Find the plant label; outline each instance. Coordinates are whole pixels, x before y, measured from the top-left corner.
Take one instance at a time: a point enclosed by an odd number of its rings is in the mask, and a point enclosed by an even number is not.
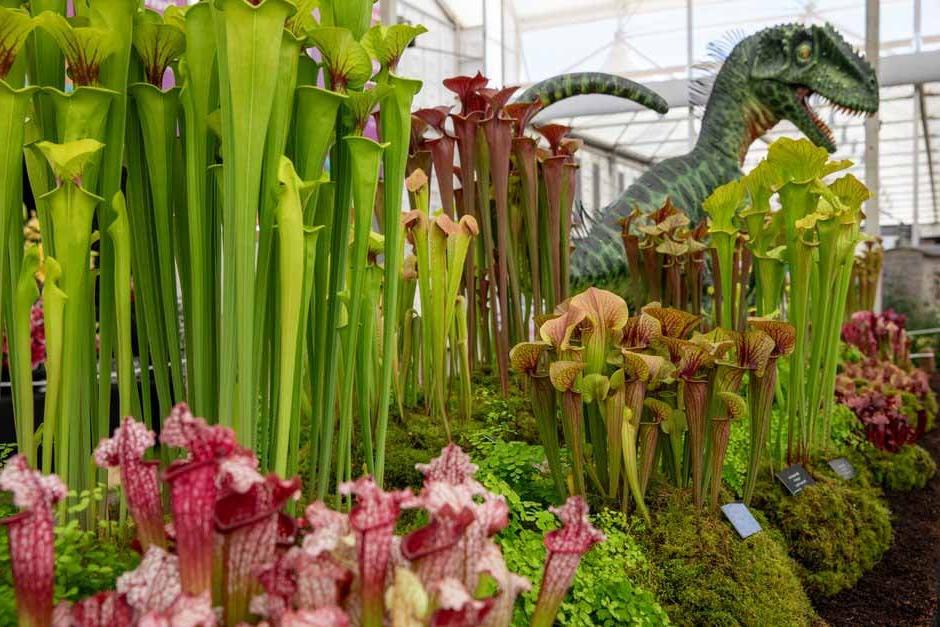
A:
[[[843,457],[839,457],[828,461],[828,464],[837,475],[843,479],[848,481],[856,477],[856,470],[849,460]]]
[[[744,539],[761,531],[762,529],[759,523],[752,514],[747,505],[741,502],[733,502],[721,506],[722,512],[732,525],[742,539]]]
[[[794,496],[800,493],[806,486],[815,484],[815,480],[812,478],[801,464],[795,464],[791,466],[783,469],[775,474],[778,480],[783,484],[790,494]]]

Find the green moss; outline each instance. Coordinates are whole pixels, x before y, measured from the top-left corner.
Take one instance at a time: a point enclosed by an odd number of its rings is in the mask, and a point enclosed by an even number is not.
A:
[[[404,420],[397,416],[391,416],[389,420],[386,445],[385,485],[393,488],[420,487],[422,478],[415,468],[415,464],[424,463],[438,455],[447,442],[443,427],[438,421],[421,414],[411,414]]]
[[[929,452],[916,445],[905,445],[900,451],[893,453],[877,449],[865,440],[857,440],[853,443],[842,446],[837,453],[832,454],[830,458],[840,456],[846,457],[856,469],[857,476],[851,483],[858,486],[881,488],[886,490],[903,492],[923,488],[936,472],[937,466]],[[822,458],[814,466],[815,472],[832,480],[838,479]]]
[[[787,494],[779,483],[765,478],[757,485],[754,506],[764,512],[772,524],[783,534],[791,555],[798,564],[798,572],[811,596],[830,596],[854,585],[862,575],[878,562],[893,540],[890,514],[877,489],[864,486],[864,478],[852,483],[835,479],[824,463],[809,468],[818,482],[794,497]]]
[[[938,405],[937,395],[932,391],[928,393],[924,403],[927,412],[926,431],[930,431],[937,427],[937,416],[940,411],[940,405]]]
[[[501,429],[506,440],[517,440],[529,443],[539,443],[537,427],[531,411],[531,402],[523,390],[518,387],[515,379],[511,380],[509,394],[505,397],[500,393],[498,381],[494,376],[479,375],[474,379],[473,388],[474,400],[473,404],[474,420],[480,424]]]
[[[865,456],[875,480],[887,490],[894,491],[908,491],[923,488],[936,472],[937,466],[929,452],[917,445],[905,445],[896,453],[890,453],[872,448],[866,452]]]
[[[492,387],[495,382],[489,378],[483,377],[474,381],[473,392],[473,414],[469,421],[458,417],[456,404],[451,405],[451,428],[455,442],[477,458],[475,451],[480,438],[484,436],[491,439],[513,440],[529,443],[538,443],[538,435],[529,402],[516,387],[512,387],[509,396],[504,398]],[[406,415],[403,419],[394,408],[391,412],[387,430],[385,481],[387,486],[399,488],[420,486],[422,477],[414,465],[429,462],[448,443],[442,423],[416,409],[410,411],[406,408]],[[354,460],[358,466],[361,461]]]
[[[724,482],[736,496],[741,496],[746,479],[750,449],[750,427],[747,420],[732,421],[731,432],[722,471],[722,477]]]
[[[686,493],[669,489],[651,497],[650,504],[654,514],[653,524],[647,528],[639,519],[634,519],[634,529],[649,561],[659,568],[657,585],[660,601],[674,622],[681,625],[812,625],[817,618],[778,533],[768,530],[763,531],[742,541],[720,514],[696,511]]]
[[[816,458],[811,465],[814,477],[818,479],[822,478],[835,483],[846,483],[856,488],[873,489],[880,489],[880,483],[873,473],[866,455],[866,450],[872,448],[867,442],[863,442],[856,447],[844,446],[839,448],[829,454]],[[856,472],[855,477],[847,481],[834,472],[828,464],[828,460],[835,459],[843,456],[851,463]]]

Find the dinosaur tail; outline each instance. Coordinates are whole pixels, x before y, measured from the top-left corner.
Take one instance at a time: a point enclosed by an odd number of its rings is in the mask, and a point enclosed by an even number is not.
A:
[[[668,105],[664,98],[652,90],[636,82],[616,75],[592,72],[566,74],[547,79],[531,86],[516,99],[520,102],[530,102],[539,100],[546,106],[573,96],[591,94],[603,94],[628,99],[662,114],[668,112]]]
[[[592,284],[622,293],[626,284],[626,262],[619,231],[613,221],[619,214],[617,210],[623,199],[618,199],[612,205],[599,209],[596,220],[578,242],[572,255],[569,277],[573,289],[579,290]],[[665,99],[654,91],[638,83],[619,76],[602,73],[585,72],[560,75],[535,84],[522,93],[516,100],[520,102],[532,102],[538,100],[546,107],[561,100],[578,95],[597,94],[609,95],[630,100],[661,114],[667,113],[669,107]]]

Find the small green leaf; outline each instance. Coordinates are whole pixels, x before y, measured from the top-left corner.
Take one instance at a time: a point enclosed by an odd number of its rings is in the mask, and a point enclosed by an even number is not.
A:
[[[175,26],[185,31],[185,20],[187,12],[190,6],[169,5],[163,12],[163,21],[167,24]]]
[[[870,190],[852,174],[848,174],[833,182],[829,187],[832,192],[848,207],[854,212],[859,210],[862,203],[868,200],[871,196]]]
[[[56,41],[67,61],[69,76],[76,85],[96,85],[99,80],[100,66],[117,48],[120,39],[111,31],[101,28],[85,26],[85,21],[79,18],[72,18],[71,22],[61,15],[50,11],[45,11],[35,18],[36,24],[45,31]]]
[[[610,387],[610,381],[606,376],[596,373],[585,375],[578,386],[578,389],[582,395],[585,402],[590,403],[595,401],[601,401],[606,398]]]
[[[368,251],[370,256],[376,256],[384,253],[385,243],[385,239],[383,234],[372,231],[369,232]]]
[[[215,137],[221,141],[222,137],[222,116],[221,109],[216,109],[208,114],[206,120],[208,129],[212,132]]]
[[[748,414],[747,402],[738,394],[729,391],[719,392],[718,396],[725,405],[732,420],[738,420],[747,418]]]
[[[369,117],[378,106],[379,102],[392,90],[391,86],[383,84],[361,91],[352,91],[347,94],[348,98],[344,100],[344,104],[350,111],[353,115],[356,121],[356,128],[359,134],[363,132]]]
[[[732,236],[738,234],[738,228],[734,225],[733,221],[738,212],[744,208],[746,187],[739,179],[718,187],[703,203],[703,209],[710,217],[708,229],[710,233],[725,233]]]
[[[790,182],[798,184],[804,184],[816,179],[822,178],[834,172],[845,169],[851,166],[851,161],[829,161],[826,149],[815,145],[810,140],[803,138],[796,140],[786,137],[782,137],[770,145],[767,159],[777,170],[783,182]]]
[[[35,22],[28,13],[20,9],[0,8],[0,78],[5,78],[12,67],[20,50],[35,26]]]
[[[61,144],[45,141],[38,142],[35,146],[45,157],[59,180],[69,180],[78,183],[85,167],[92,158],[103,148],[104,144],[94,139],[83,139]]]
[[[320,5],[321,22],[325,25],[347,28],[357,40],[363,36],[369,27],[372,16],[372,6],[375,0],[321,0]]]
[[[147,10],[137,14],[133,36],[133,45],[143,64],[147,81],[151,84],[160,88],[165,71],[172,61],[179,57],[185,49],[185,34],[180,20],[165,21],[154,11]]]
[[[551,381],[555,388],[560,391],[567,391],[576,389],[576,383],[585,366],[584,362],[570,361],[556,361],[551,363],[549,372]]]
[[[366,48],[354,39],[352,32],[345,28],[335,27],[321,27],[311,30],[308,37],[320,51],[331,77],[333,90],[344,94],[350,89],[358,90],[362,88],[372,75],[372,63]]]
[[[288,18],[285,27],[291,34],[298,38],[306,37],[308,32],[316,27],[317,23],[313,15],[314,10],[320,8],[320,0],[294,0],[297,10],[295,14]]]
[[[758,165],[741,180],[749,198],[750,204],[740,215],[745,218],[750,215],[767,213],[771,210],[769,202],[772,195],[781,184],[780,172],[766,160],[762,160]]]
[[[399,24],[388,26],[379,24],[374,26],[364,35],[362,42],[372,57],[378,60],[384,68],[392,72],[396,70],[401,57],[407,47],[420,35],[428,31],[423,25]]]
[[[522,342],[515,345],[510,351],[509,357],[511,366],[514,371],[530,374],[534,374],[537,369],[540,357],[544,351],[551,346],[545,342]]]
[[[687,420],[684,410],[672,408],[668,418],[661,423],[661,428],[665,434],[683,434],[687,429]]]

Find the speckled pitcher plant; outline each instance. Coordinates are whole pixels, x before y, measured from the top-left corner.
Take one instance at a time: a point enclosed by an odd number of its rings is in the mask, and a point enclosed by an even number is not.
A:
[[[448,445],[432,462],[416,466],[425,477],[420,491],[382,491],[370,476],[342,484],[339,489],[356,500],[349,514],[332,510],[319,500],[309,505],[299,521],[282,514],[283,503],[299,493],[299,480],[259,474],[255,455],[237,444],[232,430],[208,425],[180,404],[164,422],[161,443],[185,449],[186,457],[173,463],[164,475],[171,497],[173,546],[168,551],[163,531],[156,463],[141,461],[156,437],[141,423],[128,416],[110,439],[102,442],[96,456],[100,464],[115,465],[132,488],[126,493],[141,540],[150,539],[138,568],[118,576],[116,589],[54,607],[53,505],[65,495],[65,487],[55,476],[44,476],[30,468],[24,456],[14,456],[0,472],[0,488],[10,491],[21,512],[6,520],[21,625],[75,624],[104,625],[240,624],[258,618],[275,627],[300,624],[380,626],[387,623],[412,625],[479,624],[488,627],[508,627],[518,595],[529,590],[529,581],[509,571],[494,536],[509,524],[507,500],[488,491],[474,477],[476,468],[458,446]],[[547,557],[531,625],[551,625],[573,579],[581,556],[605,537],[591,525],[585,500],[573,496],[554,511],[562,525],[546,534]],[[393,531],[402,509],[420,508],[426,512],[428,523],[403,537]],[[486,593],[483,578],[496,584]]]

